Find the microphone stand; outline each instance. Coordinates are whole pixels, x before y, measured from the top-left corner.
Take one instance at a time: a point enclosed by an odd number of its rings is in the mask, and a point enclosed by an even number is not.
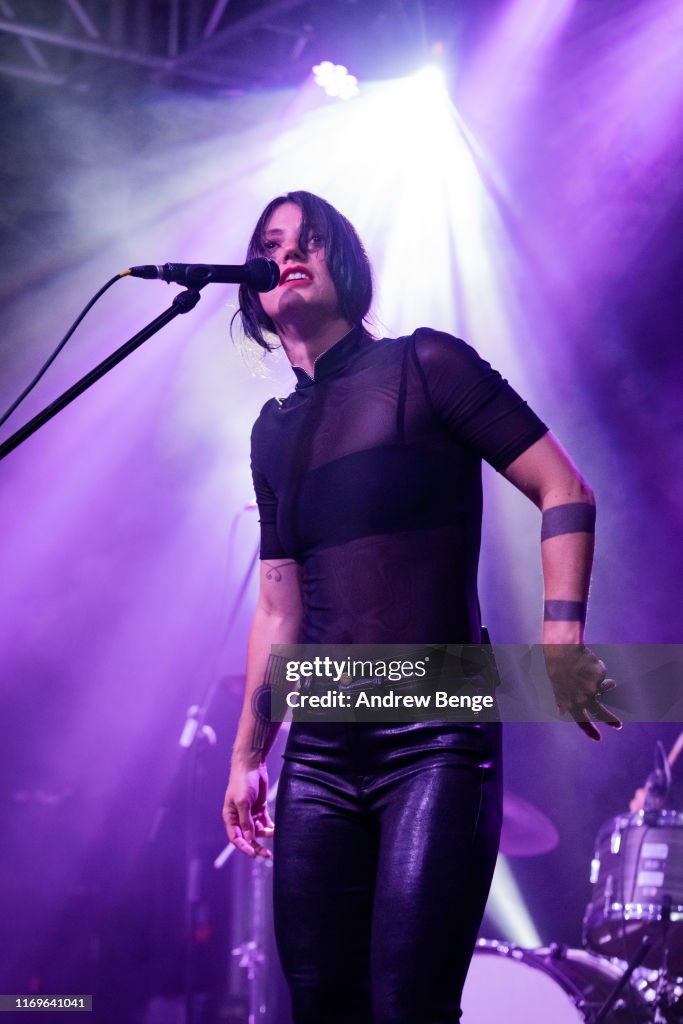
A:
[[[114,367],[156,333],[179,315],[187,313],[195,307],[200,298],[200,286],[186,289],[175,296],[170,307],[75,383],[0,445],[0,460],[6,456]]]
[[[199,954],[197,932],[203,922],[203,915],[208,912],[205,867],[201,842],[198,797],[205,771],[205,756],[216,743],[216,734],[206,719],[223,681],[217,674],[206,687],[200,702],[189,706],[178,744],[184,754],[179,763],[176,779],[184,782],[186,823],[185,848],[185,929],[184,1024],[199,1024],[206,1011],[206,993],[201,990]],[[259,1024],[264,1018],[266,1003],[262,977],[265,970],[264,942],[259,933],[253,943],[240,948],[241,965],[249,968],[249,1024]],[[241,607],[259,552],[258,544],[254,551],[230,610],[223,638],[225,644]],[[263,921],[264,881],[254,864],[252,874],[255,890],[254,899],[257,905],[259,924]],[[151,838],[155,838],[168,808],[163,805],[158,811]]]

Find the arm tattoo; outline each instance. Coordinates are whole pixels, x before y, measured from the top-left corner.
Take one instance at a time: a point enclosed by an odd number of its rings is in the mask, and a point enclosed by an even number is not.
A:
[[[594,533],[596,513],[595,506],[586,502],[575,502],[553,506],[545,510],[542,515],[541,542],[556,536],[575,532]]]
[[[265,578],[270,581],[275,582],[281,582],[282,578],[282,574],[279,570],[284,567],[291,564],[295,564],[295,560],[290,560],[278,563],[277,565],[266,561],[265,565],[269,567]]]
[[[251,747],[265,756],[270,748],[279,728],[281,719],[273,718],[272,707],[273,692],[286,690],[288,686],[286,678],[286,659],[279,656],[270,655],[267,664],[263,683],[252,693],[251,706],[254,717],[254,728]]]

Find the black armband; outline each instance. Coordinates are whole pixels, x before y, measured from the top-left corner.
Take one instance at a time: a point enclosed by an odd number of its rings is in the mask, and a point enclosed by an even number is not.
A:
[[[542,515],[541,542],[559,535],[578,532],[595,533],[596,510],[595,505],[584,502],[575,502],[553,506],[545,510]]]

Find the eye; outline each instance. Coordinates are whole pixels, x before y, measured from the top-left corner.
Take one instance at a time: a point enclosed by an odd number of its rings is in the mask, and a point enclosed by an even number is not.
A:
[[[273,240],[269,240],[262,242],[261,248],[266,251],[272,251],[276,248],[278,243]]]
[[[313,232],[309,237],[309,245],[315,248],[319,248],[325,245],[325,239],[324,235],[318,232]]]

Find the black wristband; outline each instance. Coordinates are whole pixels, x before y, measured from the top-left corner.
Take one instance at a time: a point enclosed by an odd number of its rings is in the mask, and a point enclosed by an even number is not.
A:
[[[586,606],[585,602],[565,600],[546,600],[544,604],[544,621],[555,621],[578,622],[585,623],[586,617]]]

